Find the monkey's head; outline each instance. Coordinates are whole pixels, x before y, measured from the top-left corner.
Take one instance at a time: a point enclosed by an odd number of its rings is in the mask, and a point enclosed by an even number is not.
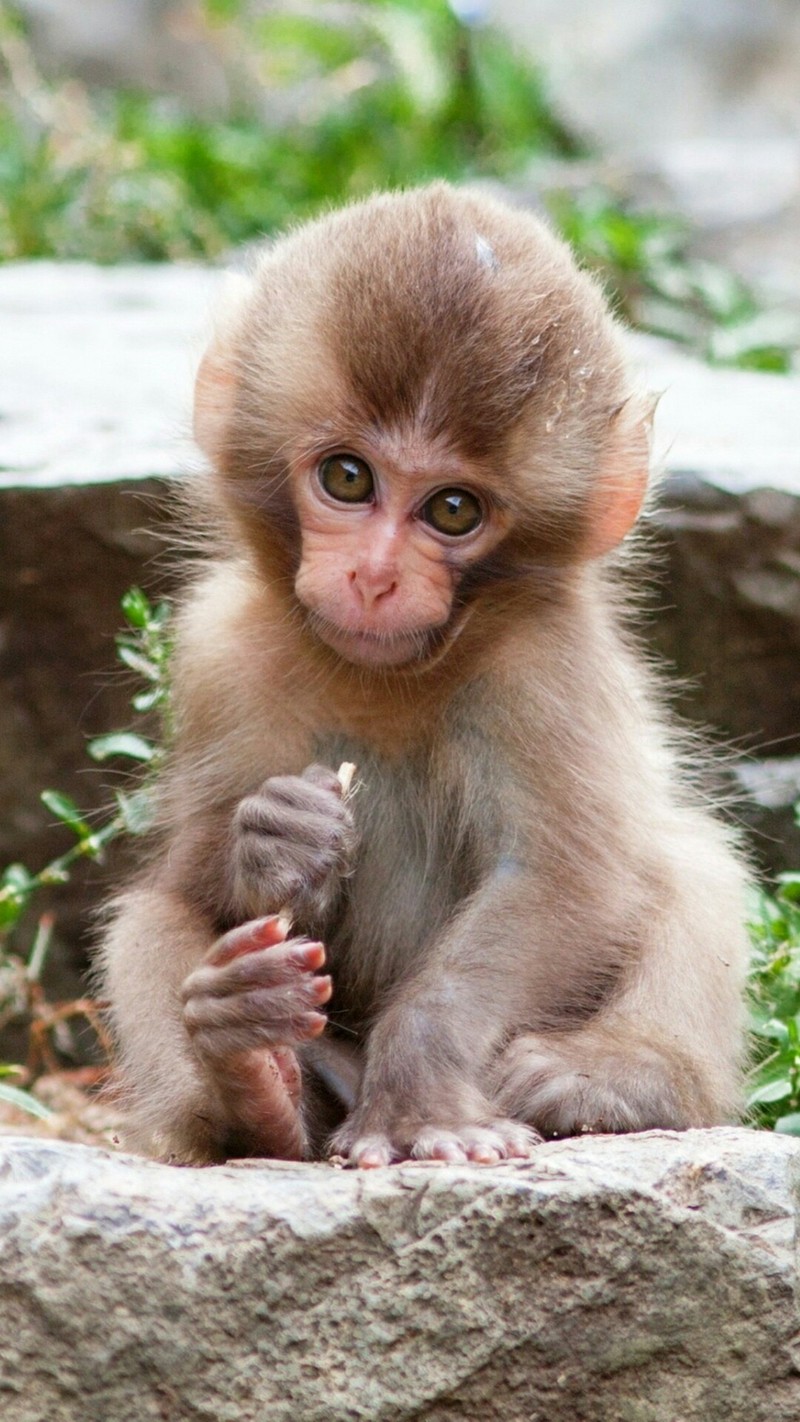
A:
[[[635,521],[648,477],[648,418],[644,406],[631,397],[617,331],[596,284],[576,268],[567,248],[534,216],[440,183],[415,192],[377,197],[311,224],[268,249],[229,303],[197,377],[195,435],[212,463],[216,492],[261,565],[282,582],[314,633],[349,662],[386,667],[424,660],[456,634],[467,610],[522,583],[544,582],[611,550]]]

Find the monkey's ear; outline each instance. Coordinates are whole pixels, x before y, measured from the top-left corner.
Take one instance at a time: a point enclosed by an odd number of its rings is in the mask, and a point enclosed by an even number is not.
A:
[[[234,406],[236,390],[236,365],[235,356],[238,319],[251,294],[251,282],[244,276],[232,274],[225,278],[220,305],[216,314],[214,336],[201,361],[195,382],[193,428],[195,441],[212,463],[216,462],[224,444]]]
[[[600,466],[591,500],[588,529],[583,555],[589,559],[600,557],[618,544],[631,529],[640,511],[648,485],[652,427],[658,396],[640,400],[631,398],[612,414],[607,449]]]

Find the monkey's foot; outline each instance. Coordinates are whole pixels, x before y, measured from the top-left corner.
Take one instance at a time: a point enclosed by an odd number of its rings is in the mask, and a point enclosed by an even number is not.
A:
[[[627,1043],[620,1028],[613,1033],[598,1026],[565,1036],[525,1034],[512,1043],[501,1060],[497,1096],[505,1108],[532,1124],[546,1136],[565,1137],[589,1133],[614,1133],[655,1129],[677,1129],[712,1123],[714,1118],[695,1065],[673,1047],[671,1054],[630,1032]]]
[[[347,1122],[334,1139],[335,1149],[345,1155],[351,1165],[363,1168],[373,1168],[405,1160],[422,1160],[458,1163],[495,1164],[502,1160],[529,1157],[541,1138],[535,1130],[517,1121],[500,1119],[483,1126],[469,1125],[457,1129],[427,1125],[407,1139],[396,1135],[379,1132],[350,1135]]]

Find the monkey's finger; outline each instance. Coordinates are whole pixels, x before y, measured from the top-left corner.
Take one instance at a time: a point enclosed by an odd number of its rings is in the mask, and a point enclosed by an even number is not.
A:
[[[503,1122],[500,1127],[506,1147],[507,1158],[529,1158],[534,1155],[538,1146],[542,1144],[544,1138],[536,1129],[523,1123],[515,1122]]]
[[[329,767],[314,762],[302,772],[302,779],[322,789],[335,794],[340,798],[345,793],[345,789],[338,774]]]
[[[237,957],[283,942],[287,936],[289,924],[278,914],[249,921],[232,929],[216,941],[206,956],[206,961],[220,966]]]
[[[222,1029],[229,1025],[283,1024],[303,1015],[307,1010],[314,1009],[330,998],[332,987],[330,978],[303,976],[293,982],[277,987],[258,987],[246,992],[223,997],[206,994],[189,995],[184,1007],[184,1021],[190,1031],[207,1026]]]
[[[327,769],[319,768],[315,779],[292,776],[272,777],[264,783],[256,794],[247,796],[241,801],[237,811],[237,820],[247,827],[270,828],[273,823],[283,823],[287,814],[304,812],[348,821],[349,812],[342,802],[343,790],[338,777]]]
[[[298,938],[273,946],[266,950],[254,951],[219,965],[212,963],[203,964],[185,979],[181,991],[183,1002],[194,996],[207,996],[218,998],[235,995],[258,988],[278,988],[317,972],[325,962],[325,950],[321,943]]]
[[[239,1054],[249,1052],[256,1048],[291,1048],[320,1036],[327,1024],[327,1016],[310,1006],[276,1005],[273,1012],[261,1005],[257,1011],[251,1004],[245,1012],[236,1014],[225,1011],[218,1014],[208,1014],[208,1002],[201,1000],[189,1002],[184,1010],[184,1024],[195,1049],[202,1058],[223,1066]]]
[[[268,795],[251,796],[240,802],[235,815],[235,829],[238,834],[258,836],[275,841],[273,848],[298,842],[314,847],[334,849],[345,844],[353,835],[352,814],[339,798],[333,799],[329,792],[310,786],[302,802],[295,796],[284,799],[276,791]]]
[[[413,1159],[442,1160],[451,1163],[468,1162],[491,1165],[508,1158],[528,1158],[539,1139],[536,1132],[519,1123],[500,1120],[485,1126],[466,1126],[454,1131],[428,1127],[422,1130],[415,1139],[410,1153]]]

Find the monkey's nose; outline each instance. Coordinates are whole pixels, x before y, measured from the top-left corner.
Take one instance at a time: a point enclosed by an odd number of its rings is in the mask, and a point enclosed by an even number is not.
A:
[[[394,573],[388,569],[353,569],[348,574],[348,581],[356,597],[364,609],[369,611],[380,602],[386,600],[396,591],[398,584]]]

